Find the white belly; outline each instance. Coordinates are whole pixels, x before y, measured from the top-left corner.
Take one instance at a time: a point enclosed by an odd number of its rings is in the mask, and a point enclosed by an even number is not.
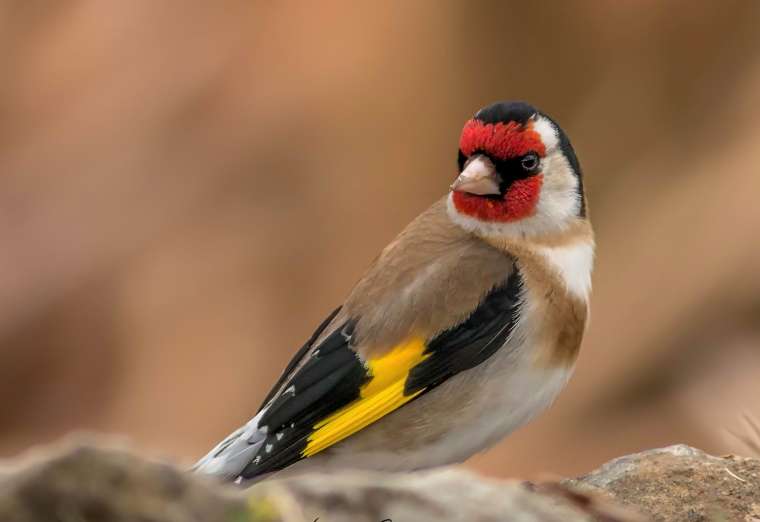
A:
[[[572,368],[537,368],[534,359],[534,349],[524,350],[524,346],[516,350],[505,347],[484,364],[455,376],[437,388],[326,451],[297,463],[284,471],[285,474],[341,468],[356,468],[391,471],[415,470],[461,462],[498,442],[508,434],[526,423],[549,406],[566,384],[572,372]],[[430,438],[428,434],[437,432],[437,436]]]
[[[515,360],[508,356],[500,360],[497,354],[493,361],[460,376],[465,380],[479,380],[482,391],[465,411],[452,411],[451,415],[461,416],[459,420],[452,422],[447,435],[421,452],[404,457],[406,462],[415,462],[415,469],[462,462],[474,454],[490,447],[546,409],[554,400],[567,383],[573,368],[536,368],[532,360]],[[488,377],[472,375],[479,372],[487,373]]]

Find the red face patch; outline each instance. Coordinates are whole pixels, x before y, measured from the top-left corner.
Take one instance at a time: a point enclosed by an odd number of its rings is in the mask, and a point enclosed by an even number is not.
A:
[[[546,151],[540,134],[533,129],[532,122],[524,125],[514,122],[490,124],[473,118],[464,125],[460,139],[460,150],[466,157],[481,151],[494,159],[505,160],[520,157],[532,151],[543,157]],[[539,199],[543,178],[541,173],[527,178],[515,180],[511,184],[502,198],[490,198],[462,192],[453,192],[453,202],[456,209],[463,214],[487,222],[512,222],[533,215]]]
[[[483,221],[498,222],[510,222],[524,218],[533,214],[538,201],[543,180],[542,173],[531,177],[514,181],[510,186],[503,199],[489,198],[463,192],[453,192],[453,202],[456,209],[461,213]]]
[[[545,147],[539,134],[532,127],[531,122],[524,126],[514,122],[505,123],[488,124],[476,119],[471,119],[464,125],[460,139],[460,149],[464,155],[469,156],[478,151],[482,151],[495,158],[504,160],[521,156],[532,151],[543,157],[545,153]]]

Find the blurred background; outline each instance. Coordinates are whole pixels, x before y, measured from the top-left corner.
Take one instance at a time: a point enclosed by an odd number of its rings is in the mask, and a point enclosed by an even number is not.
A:
[[[598,244],[591,323],[573,381],[553,409],[467,466],[498,477],[583,473],[616,455],[682,441],[716,453],[747,451],[727,431],[742,431],[741,412],[760,412],[760,204],[760,1],[632,2],[323,2],[47,1],[4,0],[0,10],[0,456],[10,456],[78,429],[123,434],[142,450],[189,463],[250,416],[294,351],[344,296],[374,256],[411,219],[444,193],[456,173],[456,148],[461,125],[481,106],[500,99],[526,99],[555,117],[571,137],[583,165]]]

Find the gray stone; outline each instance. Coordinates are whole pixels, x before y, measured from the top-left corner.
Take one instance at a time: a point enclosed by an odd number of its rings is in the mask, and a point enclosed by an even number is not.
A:
[[[726,521],[760,522],[760,459],[734,456],[716,457],[685,445],[674,445],[617,458],[584,477],[563,482],[569,487],[592,493],[601,494],[622,505],[633,507],[657,521]]]
[[[405,474],[347,472],[265,481],[247,490],[217,484],[169,465],[139,458],[122,449],[103,448],[98,445],[70,446],[38,452],[38,456],[0,465],[0,520],[16,522],[83,522],[108,521],[171,522],[191,521],[214,522],[400,522],[583,521],[628,522],[647,520],[760,522],[760,461],[756,459],[712,456],[687,446],[674,446],[621,457],[578,479],[535,484],[513,481],[493,481],[456,468]]]

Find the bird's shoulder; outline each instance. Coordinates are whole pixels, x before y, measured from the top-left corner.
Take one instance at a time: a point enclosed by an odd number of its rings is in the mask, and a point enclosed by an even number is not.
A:
[[[514,259],[508,252],[496,248],[453,223],[447,214],[445,200],[440,200],[415,219],[382,251],[350,293],[343,308],[343,316],[356,319],[355,344],[360,351],[380,353],[401,343],[411,335],[429,339],[464,321],[493,289],[505,283],[514,271]]]

